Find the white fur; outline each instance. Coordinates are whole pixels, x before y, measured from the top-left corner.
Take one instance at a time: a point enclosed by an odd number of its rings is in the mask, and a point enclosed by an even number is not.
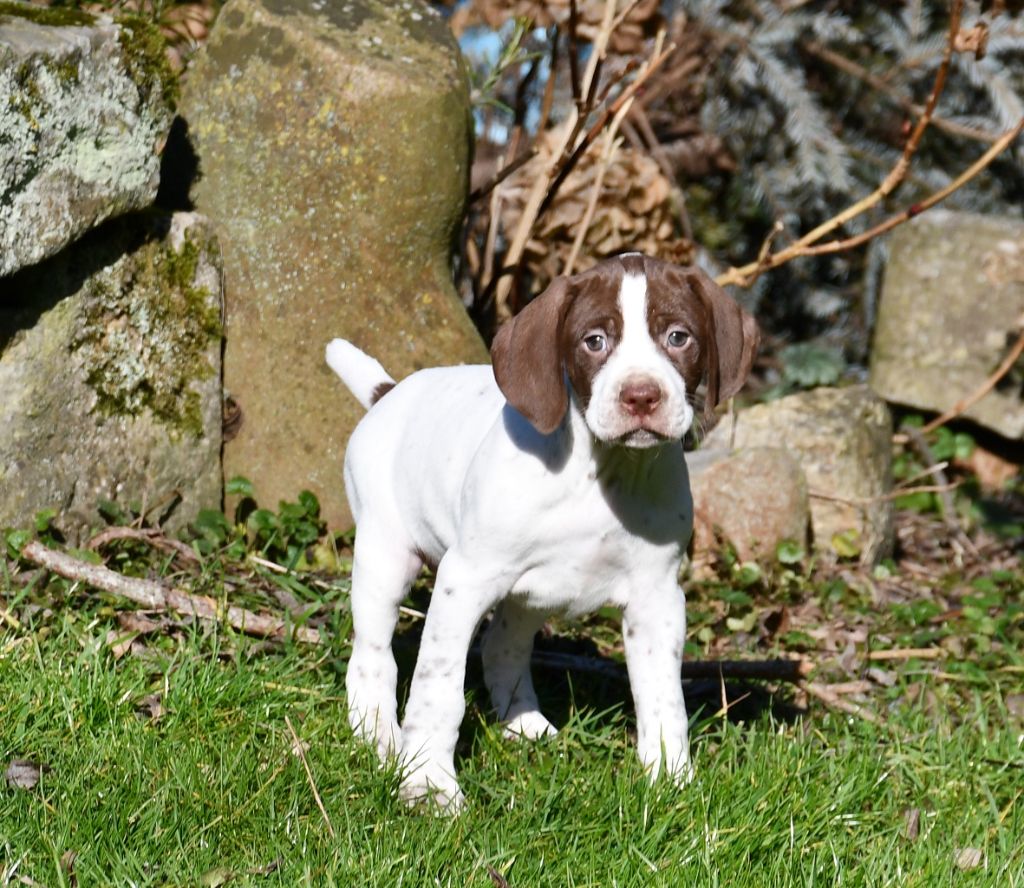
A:
[[[351,343],[341,339],[334,339],[327,345],[325,356],[327,364],[339,376],[363,407],[367,409],[371,406],[375,390],[380,384],[394,383],[393,378],[388,374],[377,360],[367,355]]]
[[[488,365],[421,370],[402,381],[375,405],[352,434],[345,460],[345,485],[357,525],[352,593],[355,636],[346,681],[351,725],[386,755],[398,752],[405,768],[401,793],[408,800],[430,799],[443,809],[457,810],[463,802],[452,759],[463,714],[466,654],[480,620],[495,608],[483,648],[484,677],[495,709],[509,735],[535,737],[555,732],[539,709],[529,667],[534,634],[550,613],[582,614],[608,603],[622,608],[627,662],[637,715],[639,756],[653,779],[663,767],[680,783],[690,778],[686,716],[679,675],[685,634],[684,598],[676,577],[692,528],[692,505],[680,438],[690,420],[681,378],[645,336],[643,279],[628,279],[620,299],[626,318],[624,338],[604,368],[586,417],[573,401],[559,430],[543,436],[505,402]],[[618,389],[626,375],[637,372],[651,375],[664,386],[669,415],[663,427],[675,440],[643,450],[604,443],[604,427],[614,427]],[[398,725],[395,661],[390,647],[400,603],[425,559],[438,567],[402,727]],[[361,393],[385,380],[367,372],[371,359],[340,339],[328,346],[328,361],[343,380],[355,379]]]

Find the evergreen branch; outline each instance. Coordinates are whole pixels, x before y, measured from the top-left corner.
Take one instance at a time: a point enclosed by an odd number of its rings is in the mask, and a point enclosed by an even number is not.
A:
[[[824,237],[875,206],[895,191],[907,176],[912,159],[931,120],[943,89],[953,55],[955,41],[960,28],[963,0],[953,0],[946,49],[925,108],[904,148],[900,158],[883,181],[873,192],[832,217],[778,253],[767,255],[747,265],[731,269],[718,277],[718,283],[749,286],[750,282],[765,271],[775,268],[799,256],[839,252],[870,239],[863,234],[844,240],[837,240],[818,247],[812,247]],[[993,146],[1002,145],[994,154],[991,148],[981,159],[989,158],[977,171],[965,179],[961,176],[956,181],[962,184],[990,163],[992,159],[1017,137],[1011,129],[1012,136],[1007,141],[1006,134]],[[906,219],[926,208],[921,203],[910,207]],[[960,186],[954,183],[955,187],[948,187],[939,192],[939,200]]]

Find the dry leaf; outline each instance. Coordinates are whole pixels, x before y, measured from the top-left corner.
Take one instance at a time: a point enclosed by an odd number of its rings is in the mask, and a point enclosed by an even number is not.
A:
[[[63,853],[60,858],[59,863],[61,869],[67,876],[67,883],[71,888],[75,888],[78,884],[77,877],[74,868],[77,857],[77,851],[69,850]]]
[[[41,777],[42,772],[50,770],[47,766],[38,764],[32,761],[23,759],[12,759],[4,773],[8,787],[29,790],[37,785]]]
[[[155,723],[162,717],[165,712],[160,694],[152,694],[143,698],[137,702],[135,710],[136,717],[142,720],[147,720]]]
[[[954,851],[955,866],[962,871],[968,871],[983,866],[985,862],[983,853],[980,849],[972,848],[961,848]]]
[[[916,808],[905,810],[905,829],[904,834],[908,841],[913,842],[918,838],[920,825],[920,809]]]
[[[106,645],[108,646],[115,660],[121,659],[130,649],[138,633],[130,632],[124,633],[113,630],[108,630],[105,640]]]
[[[675,213],[672,202],[672,186],[655,161],[643,153],[623,144],[604,173],[594,214],[575,265],[575,271],[585,271],[602,259],[629,250],[636,250],[658,258],[682,264],[692,263],[694,256],[693,244],[675,234]],[[533,237],[526,245],[524,260],[534,277],[533,288],[537,293],[563,271],[598,178],[601,165],[600,152],[595,144],[578,162],[557,193],[550,207],[534,227]],[[559,141],[557,131],[548,131],[537,138],[537,155],[501,185],[503,229],[507,232],[515,231],[536,180],[550,164]]]
[[[236,875],[229,867],[223,866],[211,868],[200,877],[200,884],[206,888],[219,888],[234,879]]]

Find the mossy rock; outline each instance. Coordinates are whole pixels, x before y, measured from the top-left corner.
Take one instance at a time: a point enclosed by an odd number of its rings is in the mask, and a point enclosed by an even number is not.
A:
[[[114,216],[151,205],[159,183],[160,156],[171,122],[177,83],[166,62],[163,39],[153,25],[137,17],[124,17],[114,21],[75,10],[38,7],[13,1],[0,4],[0,277],[55,254],[87,230]]]
[[[10,276],[0,308],[0,465],[0,526],[25,526],[40,509],[56,508],[60,527],[75,538],[99,522],[97,503],[105,498],[126,508],[175,504],[169,526],[173,528],[195,517],[200,508],[220,506],[222,286],[219,248],[208,224],[194,213],[133,215],[103,225],[54,258]]]
[[[270,505],[308,488],[319,496],[329,523],[339,529],[351,522],[342,491],[342,459],[348,435],[363,412],[324,363],[324,346],[335,336],[349,338],[375,356],[398,378],[424,366],[487,361],[486,351],[455,292],[450,275],[452,248],[462,220],[470,165],[471,123],[465,69],[453,38],[438,13],[419,0],[231,0],[224,7],[185,84],[181,106],[203,173],[194,190],[195,205],[216,224],[224,249],[227,286],[225,388],[241,409],[242,424],[224,452],[225,475],[246,475]]]

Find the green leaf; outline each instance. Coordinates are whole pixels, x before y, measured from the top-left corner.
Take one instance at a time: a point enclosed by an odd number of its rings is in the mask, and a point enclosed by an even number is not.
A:
[[[778,544],[776,551],[776,558],[780,564],[791,565],[799,564],[805,558],[805,552],[802,546],[794,540],[784,540]]]
[[[754,601],[749,594],[738,589],[734,589],[726,587],[718,593],[718,597],[723,601],[731,606],[742,607],[750,606]]]
[[[734,579],[743,588],[748,587],[756,583],[761,579],[762,575],[760,567],[755,562],[745,562],[740,565],[738,569],[734,569]]]
[[[835,552],[842,558],[854,558],[859,556],[862,550],[859,530],[853,528],[839,533],[834,534],[831,539],[831,544]]]
[[[13,557],[20,556],[21,551],[26,544],[32,539],[32,533],[26,530],[18,529],[9,531],[6,535],[5,540],[9,551]]]
[[[749,633],[753,628],[757,620],[757,613],[752,611],[741,618],[731,617],[727,617],[726,621],[726,625],[729,630],[733,632],[742,632]]]
[[[225,492],[229,495],[237,495],[247,497],[254,497],[254,488],[252,483],[246,478],[242,476],[235,476],[225,483]]]
[[[57,514],[57,509],[49,508],[40,511],[36,513],[34,518],[36,531],[40,533],[46,533],[50,528],[53,520]]]
[[[320,506],[318,499],[311,491],[303,490],[298,494],[298,501],[305,511],[308,516],[312,518],[319,518]]]

